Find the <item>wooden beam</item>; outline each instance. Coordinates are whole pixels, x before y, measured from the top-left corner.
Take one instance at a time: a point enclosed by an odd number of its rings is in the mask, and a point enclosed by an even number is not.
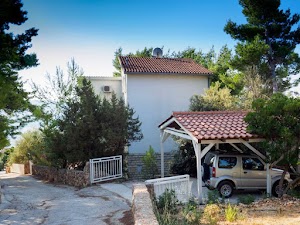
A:
[[[216,144],[212,143],[210,144],[204,148],[201,152],[200,159],[202,159],[205,154]]]
[[[243,151],[238,147],[234,144],[233,143],[229,143],[229,144],[241,153],[243,153]]]
[[[266,156],[265,156],[256,149],[251,145],[247,142],[245,140],[241,139],[241,143],[242,143],[256,154],[262,158],[264,161],[266,158]]]
[[[183,134],[185,133],[175,131],[175,129],[173,130],[169,130],[171,129],[167,128],[163,131],[166,133],[176,136],[186,139],[191,140],[193,140],[193,138],[187,134]]]

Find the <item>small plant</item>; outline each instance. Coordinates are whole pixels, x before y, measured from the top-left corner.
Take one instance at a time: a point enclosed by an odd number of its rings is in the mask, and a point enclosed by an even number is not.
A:
[[[144,178],[148,179],[150,178],[154,178],[155,176],[158,172],[158,168],[157,168],[155,152],[151,145],[146,153],[145,156],[143,156],[142,160],[144,165],[143,170],[143,172]]]
[[[247,194],[249,195],[242,195],[238,197],[238,202],[244,204],[248,205],[254,202],[255,201],[255,197],[253,195]]]
[[[210,190],[207,194],[207,204],[215,204],[220,203],[219,197],[219,193],[216,189],[214,190]]]
[[[211,225],[215,225],[220,219],[221,212],[221,208],[216,204],[208,204],[210,205],[206,205],[206,207],[204,209],[203,216],[207,222]]]
[[[238,208],[235,206],[231,206],[230,202],[225,208],[225,215],[226,221],[231,222],[233,222],[237,220],[238,214]]]
[[[174,190],[172,190],[166,189],[166,190],[163,194],[159,196],[158,201],[156,201],[156,205],[159,211],[160,212],[169,213],[173,214],[177,212],[177,205],[179,202],[177,198]]]
[[[190,224],[196,225],[200,223],[199,222],[201,218],[201,214],[197,206],[197,204],[194,200],[190,200],[186,205],[183,211],[183,213],[187,222]]]

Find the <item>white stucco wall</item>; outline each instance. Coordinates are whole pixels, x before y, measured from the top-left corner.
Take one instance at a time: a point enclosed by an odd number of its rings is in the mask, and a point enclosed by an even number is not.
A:
[[[112,91],[115,93],[118,98],[123,97],[124,97],[122,93],[122,78],[120,77],[103,77],[97,76],[99,77],[94,76],[96,77],[87,77],[91,82],[96,94],[100,95],[102,97],[106,97],[107,99],[111,98],[112,94],[112,92],[110,92],[108,93],[103,91],[103,87],[106,86],[110,86]]]
[[[127,96],[129,105],[134,108],[142,123],[142,130],[144,137],[142,141],[134,143],[129,147],[129,153],[143,153],[147,151],[150,144],[158,153],[160,150],[160,135],[158,125],[170,116],[173,111],[188,111],[191,96],[198,94],[203,94],[204,90],[208,88],[208,76],[178,75],[159,75],[155,74],[151,75],[133,74],[129,74],[127,77]],[[164,143],[165,151],[170,151],[177,148],[174,142],[170,139]]]

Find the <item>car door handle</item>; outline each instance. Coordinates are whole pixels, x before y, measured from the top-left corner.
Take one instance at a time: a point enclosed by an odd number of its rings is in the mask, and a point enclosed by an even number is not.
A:
[[[247,171],[244,171],[244,174],[247,174]]]

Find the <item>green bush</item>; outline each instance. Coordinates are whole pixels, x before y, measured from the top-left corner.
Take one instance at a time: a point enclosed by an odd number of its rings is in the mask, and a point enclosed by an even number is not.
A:
[[[220,203],[224,201],[224,199],[220,200],[219,197],[219,193],[217,189],[213,189],[215,190],[209,190],[207,194],[207,204],[216,204]]]
[[[158,170],[156,161],[156,157],[154,149],[153,150],[152,146],[149,146],[149,148],[146,152],[145,156],[143,156],[142,160],[144,165],[142,170],[143,174],[143,175],[145,179],[154,178],[157,173],[158,175]]]
[[[163,194],[159,196],[158,200],[156,201],[156,205],[159,211],[159,212],[170,213],[172,214],[177,213],[177,205],[179,202],[176,196],[176,194],[174,190],[172,190],[166,189],[166,190]]]
[[[185,206],[183,212],[185,219],[188,223],[189,224],[195,225],[199,224],[201,217],[201,212],[199,211],[197,203],[193,200],[190,200]]]
[[[17,142],[14,150],[9,156],[7,163],[10,165],[13,163],[26,163],[30,160],[32,160],[34,164],[47,165],[48,165],[48,160],[47,162],[46,154],[44,151],[44,140],[43,135],[40,131],[36,130],[32,130],[32,131],[25,132]]]
[[[174,158],[173,163],[171,166],[171,173],[181,175],[188,174],[193,177],[196,177],[197,174],[196,159],[195,153],[192,142],[184,142],[179,148],[179,150],[174,154]]]
[[[247,194],[249,195],[242,195],[238,197],[238,202],[244,204],[248,205],[254,202],[255,201],[255,197],[253,195]]]
[[[10,154],[13,152],[14,148],[15,147],[12,147],[8,149],[3,153],[0,153],[0,171],[4,169]]]

